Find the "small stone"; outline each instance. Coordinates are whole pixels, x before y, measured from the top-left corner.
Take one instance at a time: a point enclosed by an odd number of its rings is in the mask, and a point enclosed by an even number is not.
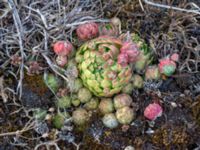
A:
[[[52,115],[48,114],[47,114],[45,118],[45,120],[51,120],[52,119]]]
[[[171,102],[171,106],[175,108],[176,106],[177,108],[177,104],[175,102]]]
[[[136,149],[132,146],[127,146],[127,148],[126,146],[124,150],[134,150]]]
[[[46,133],[42,134],[43,139],[44,138],[46,138],[50,135],[47,133]]]
[[[55,110],[55,108],[51,107],[51,109],[50,107],[48,111],[50,112],[54,112]]]

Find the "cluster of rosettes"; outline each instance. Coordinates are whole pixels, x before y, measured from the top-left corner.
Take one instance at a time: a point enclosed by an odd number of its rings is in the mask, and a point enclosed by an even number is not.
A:
[[[177,63],[179,59],[179,55],[176,53],[175,53],[170,56],[172,57],[167,57],[163,59],[160,60],[159,67],[160,72],[167,76],[170,76],[175,72],[176,68],[176,61]]]
[[[126,66],[128,63],[132,63],[136,61],[138,56],[139,56],[140,53],[139,50],[138,46],[132,42],[124,42],[121,48],[120,49],[120,53],[118,57],[118,63],[122,65],[122,66]]]
[[[62,67],[66,65],[68,61],[67,62],[67,58],[69,55],[73,50],[73,45],[67,40],[63,41],[57,41],[55,44],[54,42],[53,49],[55,53],[56,54],[58,55],[56,59],[56,63],[60,66]]]
[[[75,57],[70,57],[75,47],[67,40],[54,42],[53,49],[57,56],[56,62],[59,66],[63,67],[67,65],[67,73],[74,77],[74,83],[71,89],[66,88],[58,90],[60,82],[56,78],[51,75],[48,76],[47,81],[48,85],[53,91],[58,93],[59,100],[55,103],[58,107],[64,109],[73,106],[78,108],[72,113],[72,117],[75,124],[82,125],[89,120],[89,115],[88,111],[98,109],[104,116],[102,120],[105,126],[112,128],[117,127],[119,123],[124,124],[130,124],[135,117],[135,111],[132,105],[132,98],[128,95],[132,93],[133,88],[138,89],[142,88],[144,80],[159,80],[162,74],[166,76],[171,76],[175,71],[176,67],[176,63],[179,59],[179,55],[175,53],[168,57],[161,59],[158,65],[150,65],[153,59],[152,51],[143,39],[142,39],[136,34],[123,34],[119,35],[120,31],[118,31],[116,24],[119,25],[119,21],[114,21],[107,24],[98,24],[93,22],[80,25],[77,28],[76,33],[82,45],[77,51]],[[162,107],[158,103],[154,103],[148,105],[144,111],[144,116],[148,119],[153,121],[158,117],[162,115],[163,111]],[[63,117],[57,116],[56,117],[64,122]],[[55,119],[56,125],[61,122]],[[69,96],[69,91],[72,96]]]

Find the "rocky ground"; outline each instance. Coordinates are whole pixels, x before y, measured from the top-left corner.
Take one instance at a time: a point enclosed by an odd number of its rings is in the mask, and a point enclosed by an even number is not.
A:
[[[192,150],[200,149],[200,44],[200,14],[177,11],[150,6],[144,3],[140,4],[139,1],[114,0],[108,1],[93,0],[81,1],[62,1],[59,5],[52,1],[32,2],[34,1],[15,1],[9,0],[9,6],[4,2],[0,2],[0,94],[0,150],[10,150],[27,149],[44,150],[48,149],[65,150],[71,150],[75,149],[86,150],[119,150],[124,149],[128,146],[132,146],[136,149],[142,149],[147,150],[152,149],[181,150],[185,149]],[[76,44],[76,40],[72,39],[74,28],[73,23],[79,23],[82,19],[87,21],[88,18],[99,22],[103,22],[105,18],[119,17],[122,23],[122,31],[136,32],[152,47],[155,54],[155,62],[164,57],[175,52],[180,53],[180,59],[176,73],[174,75],[159,82],[147,82],[142,90],[135,90],[131,93],[136,110],[136,118],[130,126],[120,126],[115,129],[108,129],[102,124],[101,115],[98,111],[94,112],[90,121],[87,125],[81,128],[77,127],[70,123],[66,123],[65,127],[61,130],[57,130],[48,119],[44,121],[38,122],[33,118],[33,109],[38,108],[46,110],[48,115],[55,114],[54,96],[43,81],[43,73],[52,70],[52,62],[48,62],[48,58],[55,58],[51,52],[46,58],[46,46],[51,44],[52,41],[61,37],[70,39]],[[153,101],[159,101],[164,111],[163,115],[153,122],[148,121],[143,114],[145,107]],[[156,0],[155,2],[182,8],[190,9],[194,6],[190,0]],[[35,70],[30,70],[30,65],[26,60],[31,60],[35,57],[43,69],[39,69],[39,74],[29,74]],[[24,55],[23,66],[19,67],[15,67],[9,58],[15,54],[20,54]],[[64,5],[68,19],[62,20],[58,14],[63,12]],[[22,53],[19,41],[23,41],[24,52]],[[22,35],[18,35],[18,30],[24,30]],[[200,7],[200,3],[194,0],[193,2]],[[21,19],[22,29],[18,18],[18,14]],[[12,7],[13,11],[9,11],[8,7]],[[76,13],[76,11],[82,11],[82,13]],[[41,9],[38,12],[36,8]]]

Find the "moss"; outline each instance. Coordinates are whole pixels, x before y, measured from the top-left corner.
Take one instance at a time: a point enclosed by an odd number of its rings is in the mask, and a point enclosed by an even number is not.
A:
[[[30,89],[34,92],[40,96],[44,96],[47,92],[48,91],[48,87],[46,85],[43,80],[43,76],[41,75],[34,75],[32,76],[25,74],[24,79],[25,82]]]
[[[162,145],[166,147],[168,150],[172,145],[175,146],[182,146],[184,147],[188,142],[188,135],[184,130],[183,128],[177,126],[172,128],[168,126],[164,126],[159,129],[155,131],[155,133],[152,137],[152,142],[157,145],[161,146]]]
[[[112,148],[110,146],[101,144],[97,141],[94,140],[94,138],[88,135],[85,135],[83,141],[84,145],[82,147],[83,150],[112,150]]]
[[[192,110],[193,116],[197,124],[200,126],[200,96],[198,96],[196,100],[196,104],[192,107]]]
[[[136,137],[134,140],[134,146],[136,150],[142,149],[142,147],[144,144],[145,140],[140,137]]]

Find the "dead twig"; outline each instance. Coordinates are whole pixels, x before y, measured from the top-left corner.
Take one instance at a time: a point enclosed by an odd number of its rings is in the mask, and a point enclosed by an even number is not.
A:
[[[16,136],[28,131],[34,128],[35,124],[35,120],[34,122],[31,118],[26,124],[24,128],[21,130],[14,131],[12,132],[2,133],[1,132],[0,137],[5,136],[11,136],[16,135]]]
[[[6,103],[8,100],[8,96],[5,92],[4,85],[3,87],[4,82],[2,81],[4,81],[2,75],[0,78],[0,95],[2,98],[4,103]]]
[[[45,146],[47,149],[48,150],[50,149],[50,146],[54,146],[55,148],[55,150],[61,150],[57,144],[57,142],[61,139],[56,139],[56,140],[45,142],[39,144],[35,146],[34,150],[38,150],[41,146]]]
[[[17,90],[19,93],[19,97],[21,100],[22,92],[22,85],[24,74],[24,58],[25,54],[24,53],[23,42],[22,40],[24,35],[23,34],[24,31],[23,28],[20,17],[19,16],[19,15],[14,2],[13,0],[8,0],[8,3],[11,10],[12,8],[13,12],[13,17],[15,26],[17,30],[19,41],[19,45],[21,54],[21,58],[20,73],[20,78],[18,83]]]
[[[144,11],[144,8],[141,0],[139,0],[140,8],[141,6],[142,11]]]
[[[153,2],[152,2],[148,0],[144,0],[144,1],[146,4],[161,8],[171,9],[184,12],[191,13],[200,14],[200,8],[194,3],[190,4],[195,8],[193,9],[188,9],[180,8],[173,6],[166,5]]]

